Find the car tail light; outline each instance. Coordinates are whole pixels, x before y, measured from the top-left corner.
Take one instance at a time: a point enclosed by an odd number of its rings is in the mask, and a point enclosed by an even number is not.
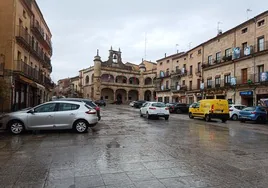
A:
[[[96,114],[96,111],[94,110],[90,110],[84,113],[88,114]]]
[[[101,108],[97,106],[95,109],[97,111],[101,110],[99,109]]]
[[[168,106],[166,109],[165,107],[165,110],[169,110]]]
[[[251,114],[256,114],[256,112],[251,112]]]
[[[153,107],[149,107],[150,110],[155,110],[157,109]]]
[[[212,114],[214,110],[214,104],[212,104],[211,109]]]
[[[233,109],[229,109],[229,111],[233,111]]]

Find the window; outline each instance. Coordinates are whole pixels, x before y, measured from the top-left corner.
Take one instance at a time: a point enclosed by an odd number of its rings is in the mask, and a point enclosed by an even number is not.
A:
[[[201,72],[201,62],[199,62],[198,65],[198,72]]]
[[[259,67],[258,65],[258,79],[256,80],[261,81],[262,81],[261,76],[261,75],[264,71],[264,65],[260,65]]]
[[[243,30],[242,28],[242,34],[246,33],[248,30],[248,28],[244,28]]]
[[[197,79],[197,89],[200,89],[201,80],[199,79]]]
[[[224,82],[225,86],[228,85],[230,85],[231,81],[231,76],[232,75],[228,74],[224,76]]]
[[[247,42],[243,43],[242,44],[242,49],[244,52],[244,49],[248,46]]]
[[[185,80],[183,80],[182,83],[183,87],[185,84]]]
[[[221,60],[221,52],[217,52],[219,53],[216,53],[216,61],[219,63]]]
[[[174,69],[176,69],[176,73],[180,72],[179,71],[179,66],[175,66],[177,67]]]
[[[28,57],[24,56],[24,63],[28,64],[27,63],[27,58]]]
[[[189,81],[189,89],[191,92],[192,88],[192,81]]]
[[[225,56],[228,57],[232,56],[232,53],[231,48],[229,48],[225,50]]]
[[[160,66],[162,66],[163,62],[160,62]]]
[[[107,96],[105,96],[105,99],[108,100],[110,98]]]
[[[166,81],[166,89],[169,89],[169,81]]]
[[[210,79],[207,79],[207,87],[210,88],[212,87],[212,78],[208,78]]]
[[[259,37],[258,40],[258,51],[263,51],[264,49],[264,37],[262,36],[263,37]]]
[[[86,76],[86,77],[85,81],[87,85],[89,82],[89,76]]]
[[[212,56],[208,56],[208,64],[211,65],[212,65]]]
[[[61,104],[60,102],[58,111],[66,111],[77,110],[80,106],[76,104],[62,103]]]
[[[241,72],[242,78],[242,82],[243,84],[247,83],[248,80],[247,75],[247,67],[246,69],[242,69]]]
[[[154,103],[150,106],[157,107],[165,107],[167,106],[163,103]]]
[[[158,97],[158,102],[163,102],[163,98],[162,97]]]
[[[258,22],[258,27],[259,27],[265,24],[265,20],[264,19]]]
[[[19,27],[21,28],[23,24],[23,22],[20,18],[19,20]]]
[[[201,54],[202,50],[200,48],[198,51],[199,56]]]
[[[52,112],[55,110],[56,104],[57,103],[48,103],[50,104],[45,104],[35,108],[34,111],[36,113]]]
[[[169,76],[169,69],[170,68],[166,69],[166,76]]]
[[[186,64],[183,64],[183,67],[186,71]]]
[[[23,9],[23,17],[26,18],[27,18],[26,13],[25,9],[24,11]]]
[[[191,64],[190,68],[189,75],[193,75],[193,66]]]
[[[179,60],[177,60],[177,63],[179,63]]]
[[[187,58],[184,58],[185,61]]]
[[[165,103],[169,103],[169,97],[164,97],[164,101]]]
[[[191,52],[190,57],[191,58],[193,58],[193,54]]]
[[[20,61],[21,61],[21,53],[22,52],[18,51],[17,56],[17,60]]]
[[[220,77],[219,76],[215,78],[215,85],[216,87],[220,87]]]
[[[171,60],[167,60],[167,63],[171,62],[169,61]]]

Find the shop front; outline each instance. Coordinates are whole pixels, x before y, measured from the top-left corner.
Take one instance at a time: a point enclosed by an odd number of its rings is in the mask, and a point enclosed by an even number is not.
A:
[[[253,92],[252,90],[248,90],[244,91],[240,91],[239,94],[241,98],[240,102],[241,100],[240,104],[248,106],[252,106],[254,105]]]
[[[263,88],[258,88],[255,90],[256,94],[256,99],[259,105],[260,98],[261,99],[267,99],[268,97],[268,88],[266,87],[267,88],[261,87]]]

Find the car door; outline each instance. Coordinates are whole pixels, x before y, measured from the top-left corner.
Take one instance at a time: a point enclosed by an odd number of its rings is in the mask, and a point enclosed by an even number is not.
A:
[[[200,102],[197,102],[195,106],[195,116],[203,116],[203,113],[201,108],[200,107]]]
[[[27,117],[28,129],[35,130],[44,130],[53,129],[54,125],[54,116],[57,103],[48,103],[35,107],[32,112],[33,113],[28,113]]]
[[[67,103],[61,102],[63,103],[59,103],[56,112],[55,110],[54,119],[54,124],[56,129],[71,129],[77,115],[80,105],[76,104]]]

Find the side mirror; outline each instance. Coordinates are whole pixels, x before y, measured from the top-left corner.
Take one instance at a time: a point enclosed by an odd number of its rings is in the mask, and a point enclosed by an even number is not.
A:
[[[27,112],[28,113],[34,114],[34,110],[32,109]]]

